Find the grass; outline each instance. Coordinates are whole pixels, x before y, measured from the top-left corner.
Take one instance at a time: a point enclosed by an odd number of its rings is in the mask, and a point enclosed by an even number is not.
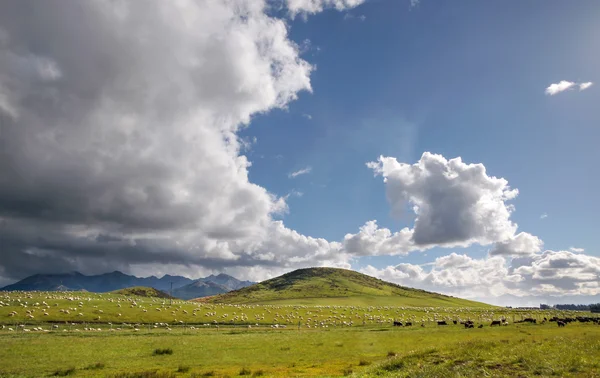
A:
[[[70,293],[0,293],[0,337],[0,377],[37,377],[48,376],[164,378],[168,377],[239,376],[246,370],[245,376],[420,376],[425,377],[448,376],[478,377],[483,376],[543,376],[594,377],[600,366],[600,326],[589,323],[572,323],[561,329],[555,323],[537,324],[514,324],[522,317],[574,316],[578,313],[555,311],[523,311],[501,308],[378,306],[210,304],[178,301],[144,297],[128,297],[116,294]],[[438,319],[472,319],[477,324],[485,324],[485,328],[465,329],[461,324],[438,327],[434,321]],[[489,322],[502,316],[509,318],[510,326],[490,328]],[[390,322],[397,320],[413,321],[414,327],[393,327]],[[154,321],[169,323],[170,331],[165,325],[154,328]],[[285,324],[287,328],[271,328],[271,324]],[[67,315],[59,310],[76,308]],[[46,332],[34,331],[33,327],[42,327]],[[34,315],[33,319],[25,317],[28,310]],[[201,325],[213,324],[216,319],[220,327]],[[95,323],[91,318],[96,316],[103,318]],[[72,316],[81,311],[85,316]],[[340,326],[351,321],[353,326]],[[15,310],[19,315],[8,316]],[[117,311],[123,316],[115,318]]]
[[[364,326],[380,325],[382,320],[389,324],[394,320],[411,321],[416,328],[423,322],[427,326],[435,324],[435,317],[447,319],[468,319],[488,324],[493,319],[498,319],[502,316],[513,322],[525,317],[558,317],[572,316],[573,312],[563,311],[542,311],[518,310],[496,307],[459,307],[455,303],[447,307],[436,307],[434,302],[429,303],[417,298],[389,296],[377,297],[380,305],[368,304],[369,296],[355,297],[309,299],[320,304],[304,305],[299,303],[262,305],[248,304],[223,304],[201,303],[150,297],[135,297],[109,293],[11,292],[0,292],[0,324],[14,328],[20,324],[35,326],[53,324],[59,327],[57,331],[81,329],[87,326],[101,325],[105,331],[111,328],[134,328],[136,324],[153,327],[157,323],[168,323],[170,328],[210,324],[247,326],[281,324],[291,327],[316,327],[333,326],[333,321],[352,323],[353,326]],[[403,303],[417,301],[422,306],[410,306]]]
[[[372,332],[368,329],[355,328],[327,330],[251,330],[237,334],[226,334],[213,329],[205,329],[198,333],[142,333],[128,332],[120,333],[64,334],[60,333],[38,334],[3,334],[0,355],[2,376],[38,377],[51,375],[63,366],[75,366],[77,377],[109,376],[132,377],[209,376],[339,376],[351,374],[357,376],[453,376],[476,377],[488,375],[533,377],[537,374],[542,376],[591,377],[600,367],[600,326],[588,324],[571,324],[564,328],[548,325],[524,325],[466,330],[458,325],[444,328],[402,328],[384,332]],[[147,350],[164,349],[163,344],[171,345],[176,352],[166,358],[153,357]],[[111,362],[99,370],[85,368],[100,360]],[[294,353],[280,351],[282,345],[293,345]],[[521,333],[524,328],[529,334]]]

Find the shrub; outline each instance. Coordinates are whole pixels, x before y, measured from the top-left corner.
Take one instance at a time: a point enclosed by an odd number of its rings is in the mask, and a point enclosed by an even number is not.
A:
[[[177,372],[182,373],[186,373],[190,371],[190,367],[188,366],[184,366],[180,365],[177,370]]]
[[[56,370],[53,374],[53,376],[61,376],[59,377],[67,376],[75,374],[76,370],[73,366],[69,368]]]
[[[359,362],[358,366],[367,366],[371,364],[371,362],[363,359],[362,358]]]
[[[83,369],[87,370],[97,370],[105,368],[105,364],[101,362],[99,362],[88,366]]]
[[[250,375],[251,374],[251,370],[246,368],[242,368],[239,373],[240,376]]]
[[[396,352],[392,351],[388,351],[387,356],[390,357],[394,357],[396,356]]]
[[[383,366],[382,367],[383,370],[388,371],[394,371],[402,369],[404,366],[404,361],[400,360],[395,360],[388,363]]]
[[[266,373],[262,370],[258,370],[256,371],[251,375],[254,377],[262,376]]]
[[[153,370],[148,371],[137,372],[125,373],[119,373],[111,377],[115,378],[175,378],[175,374],[168,372],[160,372]]]
[[[352,374],[353,372],[352,368],[348,367],[349,368],[345,368],[342,372],[344,376],[347,376]]]
[[[171,355],[173,354],[173,350],[170,348],[159,348],[154,350],[153,355]]]

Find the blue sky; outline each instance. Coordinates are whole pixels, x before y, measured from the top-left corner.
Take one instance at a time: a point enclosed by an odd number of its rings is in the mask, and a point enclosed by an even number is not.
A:
[[[414,8],[404,1],[369,1],[347,12],[327,11],[304,20],[298,18],[290,23],[291,36],[298,44],[310,39],[310,47],[303,57],[318,67],[311,77],[313,93],[304,93],[287,109],[256,117],[243,135],[258,137],[248,156],[253,164],[249,171],[251,180],[282,196],[296,189],[304,196],[290,198],[290,213],[285,216],[286,225],[308,235],[338,240],[370,219],[377,219],[380,225],[396,230],[412,223],[414,217],[408,214],[402,219],[392,219],[384,194],[384,184],[364,165],[381,155],[393,156],[407,163],[414,163],[425,150],[438,153],[448,158],[460,156],[466,163],[484,163],[489,175],[506,178],[511,186],[519,189],[513,217],[521,229],[541,236],[548,248],[565,249],[575,245],[595,255],[595,219],[600,207],[595,194],[600,179],[596,173],[600,152],[596,145],[600,137],[600,114],[595,106],[600,98],[596,88],[547,96],[543,90],[550,84],[564,79],[575,81],[597,81],[600,56],[598,49],[600,7],[592,1],[570,4],[560,1],[547,2],[542,8],[538,2],[488,2],[474,1],[444,2],[422,1]],[[309,174],[289,179],[288,173],[309,166],[313,169]],[[399,257],[370,258],[371,264],[390,264]],[[406,259],[419,262],[424,260],[419,254],[412,254]],[[476,256],[489,248],[475,247],[472,251]]]
[[[194,278],[225,272],[241,279],[262,280],[311,265],[350,268],[399,284],[502,304],[600,301],[600,255],[596,236],[600,152],[599,71],[600,9],[596,1],[270,0],[229,1],[183,0],[176,2],[87,2],[67,7],[62,0],[0,2],[0,211],[0,286],[37,273],[73,271],[94,274],[118,270],[140,276],[178,274]]]

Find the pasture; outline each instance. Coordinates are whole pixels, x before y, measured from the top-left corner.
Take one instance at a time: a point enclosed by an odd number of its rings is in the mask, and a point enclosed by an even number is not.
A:
[[[556,322],[543,322],[542,318],[575,316],[583,314],[558,311],[520,311],[502,308],[437,308],[384,306],[264,305],[224,305],[188,302],[108,294],[15,292],[0,294],[0,343],[0,377],[82,376],[145,377],[259,376],[445,376],[479,377],[484,376],[557,376],[596,377],[600,368],[600,326],[593,323],[574,322],[559,328]],[[452,322],[470,319],[484,327],[469,329]],[[491,320],[508,319],[508,325],[490,327]],[[414,323],[411,327],[393,327],[393,320]],[[538,324],[518,323],[522,317],[540,319]],[[450,325],[438,326],[437,321],[446,320]]]

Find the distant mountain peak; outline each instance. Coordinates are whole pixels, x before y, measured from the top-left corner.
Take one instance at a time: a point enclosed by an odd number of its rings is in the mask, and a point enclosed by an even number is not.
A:
[[[13,284],[0,289],[8,291],[16,290],[31,291],[71,291],[84,290],[92,292],[107,292],[134,287],[149,287],[166,292],[173,290],[173,294],[183,299],[188,299],[219,294],[251,285],[254,282],[242,281],[223,273],[196,280],[181,276],[176,276],[167,274],[160,278],[153,276],[141,278],[116,270],[108,273],[87,276],[75,271],[61,274],[39,274],[33,275]]]

